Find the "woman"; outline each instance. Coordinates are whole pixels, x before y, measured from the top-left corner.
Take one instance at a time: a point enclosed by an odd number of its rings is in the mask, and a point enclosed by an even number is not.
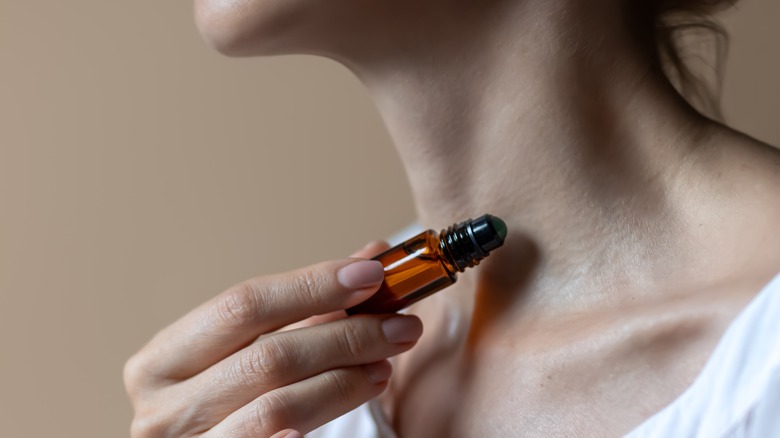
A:
[[[196,19],[203,34],[218,50],[233,55],[313,54],[328,57],[348,67],[366,85],[387,124],[408,173],[421,225],[437,229],[468,217],[492,212],[507,221],[510,235],[504,247],[454,287],[412,307],[408,316],[345,316],[342,310],[371,296],[382,280],[382,266],[366,259],[383,248],[374,243],[350,259],[327,262],[286,274],[250,280],[215,297],[162,331],[128,362],[124,378],[136,411],[132,436],[301,436],[381,394],[379,414],[402,437],[475,436],[614,436],[634,431],[688,436],[743,407],[726,404],[714,414],[699,404],[710,395],[737,403],[736,391],[694,396],[680,428],[680,401],[731,324],[745,308],[746,328],[780,300],[780,286],[767,286],[758,305],[747,306],[780,270],[780,151],[702,116],[673,88],[660,67],[661,24],[668,15],[721,6],[718,1],[535,0],[460,2],[450,0],[368,1],[196,0]],[[749,410],[711,431],[720,435],[749,430],[751,418],[769,418]],[[739,359],[746,363],[773,363],[748,347]],[[747,331],[771,346],[777,334]],[[759,374],[776,383],[777,366]],[[771,393],[758,386],[755,407]],[[412,348],[391,366],[385,359]],[[661,410],[661,420],[647,420]]]

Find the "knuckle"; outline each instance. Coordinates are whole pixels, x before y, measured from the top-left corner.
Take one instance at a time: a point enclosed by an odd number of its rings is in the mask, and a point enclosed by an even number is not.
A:
[[[222,321],[231,326],[243,326],[251,324],[259,319],[261,310],[261,294],[257,285],[251,281],[247,281],[231,288],[222,295],[218,300],[216,308],[217,317]]]
[[[334,394],[334,402],[338,404],[348,404],[352,399],[355,393],[355,387],[352,380],[349,378],[349,374],[344,370],[335,370],[325,374],[327,385]]]
[[[252,386],[271,386],[280,379],[281,373],[289,367],[290,363],[289,356],[283,343],[279,340],[273,338],[269,338],[259,342],[252,348],[248,349],[247,353],[242,356],[238,363],[240,376],[240,380]]]
[[[125,364],[123,370],[123,379],[126,391],[130,395],[131,399],[137,395],[145,380],[147,375],[146,368],[143,364],[144,361],[140,355],[136,354],[129,358]]]
[[[132,420],[130,434],[132,438],[143,438],[164,436],[168,435],[168,428],[160,416],[137,416]]]
[[[322,294],[322,284],[326,282],[323,274],[313,269],[305,269],[297,278],[296,290],[302,295],[302,299],[306,302],[315,306],[319,307],[323,305],[325,300]]]
[[[286,409],[287,401],[283,395],[278,391],[273,391],[263,395],[257,399],[249,413],[248,423],[249,431],[251,436],[261,436],[268,435],[274,431],[284,429],[286,424],[288,424]]]
[[[208,410],[202,402],[184,399],[181,393],[172,395],[170,392],[160,391],[143,396],[134,406],[134,415],[130,427],[130,434],[132,438],[160,437],[174,437],[196,436],[201,432],[210,428],[213,414]]]
[[[344,324],[340,325],[337,335],[339,340],[339,346],[343,355],[346,357],[361,358],[365,352],[367,347],[360,333],[358,328],[355,324],[348,320]]]

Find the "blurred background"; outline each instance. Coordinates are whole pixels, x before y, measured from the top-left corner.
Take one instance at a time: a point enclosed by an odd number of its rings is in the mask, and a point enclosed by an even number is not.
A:
[[[387,237],[414,220],[414,211],[403,172],[384,127],[361,84],[342,66],[321,58],[292,56],[260,59],[227,59],[209,50],[194,29],[189,2],[109,2],[103,1],[39,2],[0,0],[0,437],[127,437],[132,413],[123,391],[122,368],[125,360],[162,327],[230,285],[253,276],[291,269],[321,260],[344,256],[371,240]],[[728,123],[762,140],[780,146],[780,4],[775,0],[745,0],[722,17],[732,39],[726,72],[724,107]]]

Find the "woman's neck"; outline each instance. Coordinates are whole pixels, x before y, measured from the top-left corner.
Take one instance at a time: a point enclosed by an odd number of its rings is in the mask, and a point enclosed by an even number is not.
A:
[[[675,257],[685,257],[692,244],[681,237],[698,219],[700,194],[680,184],[681,178],[708,173],[707,122],[680,99],[633,40],[620,11],[609,1],[584,3],[576,10],[566,1],[503,2],[465,16],[437,14],[419,16],[404,29],[406,35],[389,35],[380,55],[342,59],[364,82],[373,96],[399,150],[412,187],[420,220],[425,227],[438,228],[489,212],[507,220],[511,239],[484,273],[512,286],[519,266],[535,257],[537,288],[560,290],[564,285],[604,290],[626,282],[651,284],[667,275]],[[419,43],[407,45],[406,34]]]

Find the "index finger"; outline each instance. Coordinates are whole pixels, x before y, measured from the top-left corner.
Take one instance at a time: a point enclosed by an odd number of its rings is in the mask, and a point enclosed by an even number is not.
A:
[[[139,366],[157,378],[179,380],[193,376],[247,345],[259,336],[289,324],[309,317],[347,308],[363,301],[376,292],[384,278],[383,268],[380,262],[360,259],[346,259],[326,262],[283,274],[259,277],[240,283],[200,306],[160,332],[131,361],[139,362]]]
[[[296,322],[281,329],[278,331],[287,331],[321,324],[348,317],[344,309],[340,309],[329,313],[318,315]],[[390,245],[384,240],[377,240],[369,243],[366,246],[350,255],[350,257],[359,258],[371,258],[378,255],[387,250],[390,249]]]

